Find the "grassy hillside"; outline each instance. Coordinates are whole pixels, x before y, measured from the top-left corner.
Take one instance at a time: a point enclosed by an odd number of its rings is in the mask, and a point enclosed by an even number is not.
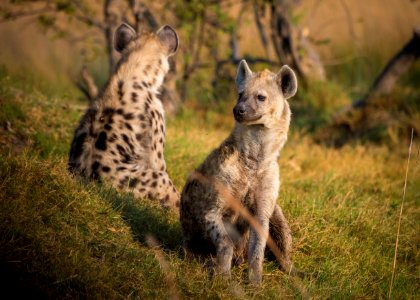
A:
[[[85,106],[76,93],[52,88],[35,77],[10,75],[3,67],[0,72],[0,268],[2,291],[21,296],[60,298],[164,298],[177,296],[196,299],[265,298],[387,298],[391,276],[398,217],[402,197],[408,146],[405,138],[387,146],[369,143],[356,143],[337,149],[314,143],[300,124],[305,122],[304,111],[298,107],[292,125],[294,129],[280,159],[282,184],[279,201],[289,221],[294,235],[294,260],[297,267],[313,275],[302,281],[283,275],[274,262],[264,262],[263,284],[257,288],[247,284],[246,265],[234,268],[232,281],[210,279],[202,263],[184,260],[179,222],[176,215],[167,213],[154,204],[117,193],[108,187],[78,182],[67,173],[66,161],[73,130]],[[168,121],[166,156],[169,172],[180,190],[187,175],[228,133],[233,123],[230,113],[203,112],[185,108],[177,118]],[[393,293],[394,299],[416,299],[420,297],[419,268],[420,146],[416,138],[413,148],[402,221]],[[320,88],[316,93],[333,98],[328,92]],[[155,247],[149,237],[154,237],[161,246]]]

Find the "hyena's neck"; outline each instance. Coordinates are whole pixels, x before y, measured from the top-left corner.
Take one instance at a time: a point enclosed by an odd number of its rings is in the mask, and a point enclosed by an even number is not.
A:
[[[122,61],[113,75],[104,94],[104,98],[115,99],[121,96],[121,91],[124,85],[134,87],[132,88],[139,90],[136,92],[147,91],[157,95],[158,91],[163,82],[165,76],[169,70],[169,64],[167,58],[163,55],[159,56],[153,55],[141,57],[141,54],[132,54],[126,61]]]
[[[287,134],[279,134],[278,130],[271,128],[266,128],[261,125],[251,125],[249,126],[240,124],[236,124],[233,134],[233,138],[237,148],[243,157],[252,161],[256,161],[260,162],[267,161],[276,160],[282,147],[287,139]]]

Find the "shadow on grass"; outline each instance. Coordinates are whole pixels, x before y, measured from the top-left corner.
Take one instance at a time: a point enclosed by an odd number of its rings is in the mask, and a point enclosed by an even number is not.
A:
[[[136,199],[131,193],[120,193],[113,188],[100,185],[98,185],[97,192],[106,202],[110,203],[113,209],[120,212],[126,223],[130,226],[133,236],[142,243],[146,244],[146,237],[151,234],[161,245],[166,250],[179,251],[182,247],[182,235],[181,228],[178,217],[175,213],[165,210],[157,203],[153,203],[149,200]]]

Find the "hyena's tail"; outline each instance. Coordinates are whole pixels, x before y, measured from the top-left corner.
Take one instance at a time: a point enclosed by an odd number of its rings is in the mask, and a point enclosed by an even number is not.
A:
[[[304,276],[304,273],[298,270],[294,267],[291,259],[292,245],[292,240],[291,231],[287,221],[279,205],[276,204],[273,214],[270,219],[269,231],[270,235],[278,249],[277,255],[273,255],[273,251],[270,251],[270,257],[274,258],[278,261],[281,270],[291,275],[302,277]]]

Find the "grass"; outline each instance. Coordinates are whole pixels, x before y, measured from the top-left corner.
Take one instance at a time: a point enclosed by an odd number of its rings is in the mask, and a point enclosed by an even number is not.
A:
[[[130,194],[119,194],[106,186],[79,182],[69,175],[66,164],[67,154],[74,129],[85,105],[73,95],[58,91],[51,91],[29,78],[15,76],[2,69],[0,75],[0,265],[2,289],[18,296],[34,296],[53,298],[168,298],[171,294],[162,257],[174,279],[176,292],[183,298],[204,299],[225,299],[238,298],[265,299],[304,298],[310,296],[317,299],[387,298],[391,277],[398,218],[403,190],[408,143],[397,135],[398,144],[356,142],[338,149],[314,143],[310,135],[304,133],[304,123],[311,122],[304,105],[294,107],[293,131],[279,161],[282,179],[279,201],[291,225],[294,239],[294,260],[297,267],[313,275],[300,282],[281,273],[274,262],[264,262],[263,282],[259,288],[247,284],[247,264],[233,268],[233,277],[230,282],[210,277],[201,263],[184,259],[180,226],[176,215],[167,213],[151,202],[134,199]],[[180,190],[187,176],[228,133],[233,123],[229,112],[225,116],[213,111],[194,110],[186,106],[178,117],[168,120],[166,157],[169,172]],[[394,299],[416,299],[420,297],[419,267],[420,145],[415,137],[402,219],[393,294]],[[314,87],[313,93],[302,92],[296,101],[315,94],[324,96],[325,106],[334,101],[345,101],[347,94],[333,83],[330,87]],[[150,234],[162,244],[159,249],[147,245],[147,238]],[[321,103],[313,101],[312,105],[321,115],[326,113]],[[337,91],[344,100],[333,98]],[[313,123],[315,129],[322,123]]]

